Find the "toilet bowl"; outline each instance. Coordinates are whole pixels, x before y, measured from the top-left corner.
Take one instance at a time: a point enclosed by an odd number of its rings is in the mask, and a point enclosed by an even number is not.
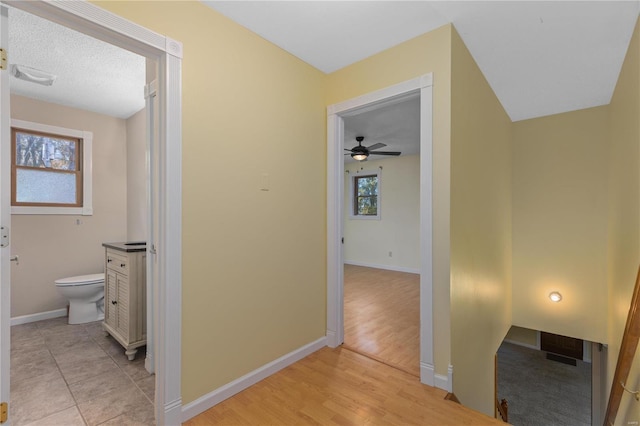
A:
[[[96,321],[104,319],[104,283],[105,277],[104,273],[94,274],[70,277],[55,280],[56,289],[69,300],[69,311],[68,324],[79,324]]]

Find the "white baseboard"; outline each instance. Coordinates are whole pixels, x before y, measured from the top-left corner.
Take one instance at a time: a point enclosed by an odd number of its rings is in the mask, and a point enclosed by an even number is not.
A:
[[[333,331],[327,329],[326,334],[326,342],[328,347],[334,348],[338,347],[343,342],[338,342],[337,339],[337,333]]]
[[[540,348],[539,344],[537,345],[533,345],[517,341],[508,339],[504,339],[504,342],[520,346],[525,347],[536,350],[540,350]]]
[[[421,362],[420,367],[420,373],[421,383],[434,387],[445,390],[452,393],[453,379],[453,366],[449,365],[448,370],[448,375],[446,376],[440,374],[436,374],[434,366],[431,364]]]
[[[67,308],[60,309],[44,312],[39,313],[20,316],[11,318],[11,326],[29,323],[35,322],[43,320],[67,316]]]
[[[183,415],[182,412],[182,400],[178,399],[164,405],[164,425],[181,425],[182,421],[181,419]]]
[[[344,264],[381,269],[394,271],[401,272],[420,274],[420,268],[410,268],[398,266],[388,265],[381,265],[364,262],[354,261],[346,261],[345,259]]]
[[[435,380],[435,387],[445,390],[448,392],[453,392],[453,366],[449,364],[448,368],[448,372],[447,376],[436,374],[434,378]]]
[[[213,391],[182,407],[182,422],[186,421],[260,381],[288,366],[294,363],[327,345],[327,338],[323,337],[317,340],[295,350],[241,377]]]
[[[435,385],[435,370],[434,365],[422,362],[420,364],[420,382],[429,386],[434,387]]]

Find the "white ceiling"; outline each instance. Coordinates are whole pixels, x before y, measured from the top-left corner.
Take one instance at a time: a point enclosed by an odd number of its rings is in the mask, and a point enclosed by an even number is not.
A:
[[[368,147],[376,143],[383,143],[388,145],[378,151],[400,151],[402,155],[415,155],[419,153],[420,121],[420,98],[417,96],[403,102],[382,107],[356,115],[344,118],[345,133],[344,144],[345,148],[350,149],[357,145],[356,136],[364,136],[363,146]],[[372,161],[390,157],[371,155],[368,159]],[[345,162],[355,162],[349,155],[345,155]]]
[[[640,9],[639,1],[236,1],[207,1],[206,4],[322,71],[329,73],[447,23],[453,23],[510,117],[514,121],[607,104],[610,100]]]
[[[53,86],[44,86],[12,78],[10,79],[11,93],[122,118],[126,118],[144,108],[145,58],[138,55],[24,12],[11,8],[9,17],[9,63],[23,65],[53,74],[57,76]]]
[[[330,73],[402,42],[452,22],[511,119],[516,121],[609,104],[640,10],[640,1],[314,1],[222,1],[202,0],[209,6],[325,73]],[[355,136],[365,136],[364,147],[379,142],[388,144],[384,149],[413,155],[419,151],[419,107],[407,102],[345,119],[345,148],[356,146]],[[354,161],[346,154],[345,161]]]
[[[204,1],[208,5],[324,72],[331,72],[447,23],[453,23],[510,117],[514,121],[606,104],[610,100],[640,8],[640,1],[513,1]],[[58,78],[52,87],[45,87],[11,78],[11,92],[118,117],[125,118],[143,108],[144,58],[15,9],[10,9],[10,46],[9,61],[56,74]],[[378,113],[376,119],[381,129],[399,128]],[[368,130],[366,145],[374,144],[379,136]],[[353,128],[353,133],[363,133],[366,128]]]

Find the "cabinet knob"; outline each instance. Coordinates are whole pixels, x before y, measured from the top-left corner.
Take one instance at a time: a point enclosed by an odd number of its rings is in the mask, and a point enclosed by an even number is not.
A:
[[[117,300],[113,300],[110,302],[114,305],[118,304],[117,303]]]
[[[121,262],[120,267],[124,268],[126,266],[123,262],[122,264]]]
[[[112,259],[111,258],[107,258],[107,263],[111,263],[112,261]]]

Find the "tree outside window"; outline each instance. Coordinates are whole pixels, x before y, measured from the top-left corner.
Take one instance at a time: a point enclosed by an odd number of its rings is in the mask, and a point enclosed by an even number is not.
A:
[[[12,174],[12,206],[60,206],[69,207],[82,206],[82,181],[81,158],[82,140],[51,134],[30,131],[13,128],[12,133],[13,139]]]
[[[355,201],[356,199],[354,214],[359,215],[376,216],[378,208],[378,177],[375,175],[371,175],[367,176],[355,176]]]

